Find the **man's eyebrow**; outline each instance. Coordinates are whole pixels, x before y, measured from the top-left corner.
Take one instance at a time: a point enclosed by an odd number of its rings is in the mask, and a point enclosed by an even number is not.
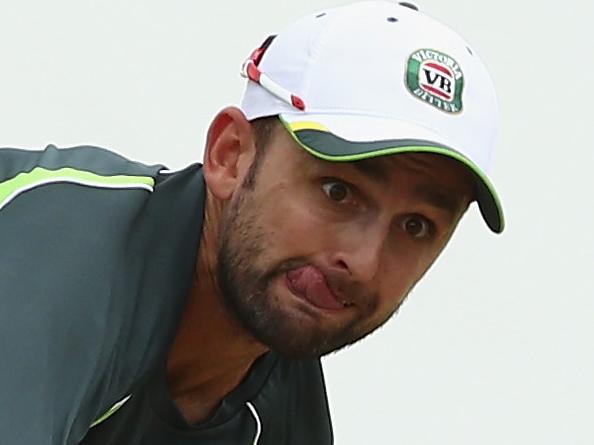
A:
[[[462,208],[465,196],[461,193],[451,190],[438,188],[437,186],[428,184],[419,186],[412,193],[422,201],[434,207],[444,210],[453,215],[457,214]],[[379,162],[376,162],[372,159],[353,162],[353,164],[359,172],[371,180],[382,185],[387,186],[390,182],[390,166]]]
[[[450,191],[441,190],[433,186],[426,186],[418,186],[413,192],[414,196],[416,196],[421,200],[428,204],[446,211],[454,215],[461,211],[464,195]]]
[[[376,162],[373,162],[373,160],[362,160],[360,161],[356,161],[353,163],[357,170],[364,175],[375,182],[379,183],[383,185],[387,185],[390,181],[388,170],[384,164]]]

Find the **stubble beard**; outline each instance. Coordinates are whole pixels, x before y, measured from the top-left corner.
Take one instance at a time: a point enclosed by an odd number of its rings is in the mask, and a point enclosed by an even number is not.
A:
[[[374,331],[378,326],[362,331],[361,315],[340,328],[330,332],[310,323],[306,326],[300,325],[299,320],[283,310],[283,303],[278,296],[270,291],[273,281],[282,276],[288,271],[307,264],[306,258],[294,258],[283,261],[271,267],[267,271],[259,269],[255,264],[265,256],[269,239],[265,231],[258,223],[258,207],[252,187],[243,187],[224,213],[220,229],[220,245],[218,254],[216,275],[218,284],[224,303],[231,314],[247,332],[264,345],[288,357],[297,358],[306,358],[319,357],[347,346],[357,341]]]

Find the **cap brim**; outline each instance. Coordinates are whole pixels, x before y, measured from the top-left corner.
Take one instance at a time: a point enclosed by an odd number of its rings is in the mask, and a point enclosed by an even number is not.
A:
[[[482,216],[490,229],[496,233],[502,233],[505,224],[502,207],[498,196],[492,183],[479,166],[468,157],[453,148],[453,144],[443,143],[444,139],[419,126],[399,121],[389,120],[389,125],[385,125],[388,119],[356,116],[281,114],[279,118],[287,130],[302,147],[316,157],[327,160],[349,162],[387,155],[406,153],[432,153],[446,156],[463,164],[474,176],[476,187],[476,199]],[[393,139],[394,134],[406,135],[406,139]],[[340,120],[340,131],[335,130]],[[366,129],[362,135],[361,128]],[[368,135],[374,135],[371,139]]]

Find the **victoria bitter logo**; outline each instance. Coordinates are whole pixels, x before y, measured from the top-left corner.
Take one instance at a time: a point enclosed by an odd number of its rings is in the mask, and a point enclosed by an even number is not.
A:
[[[463,110],[462,95],[464,84],[464,77],[461,68],[453,58],[441,52],[431,49],[419,49],[409,57],[407,66],[406,83],[409,90],[416,97],[447,113],[459,113]]]

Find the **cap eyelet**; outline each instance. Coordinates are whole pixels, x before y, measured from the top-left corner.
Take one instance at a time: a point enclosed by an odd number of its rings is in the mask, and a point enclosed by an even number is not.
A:
[[[325,12],[323,12],[318,14],[314,17],[316,18],[320,18],[326,15],[327,13]]]
[[[473,52],[470,47],[466,46],[466,48],[468,52],[471,56],[474,56]]]
[[[395,17],[388,17],[387,20],[388,22],[393,23],[398,22],[398,19]]]
[[[399,5],[403,6],[416,11],[419,11],[419,8],[415,4],[407,2],[399,2]]]

